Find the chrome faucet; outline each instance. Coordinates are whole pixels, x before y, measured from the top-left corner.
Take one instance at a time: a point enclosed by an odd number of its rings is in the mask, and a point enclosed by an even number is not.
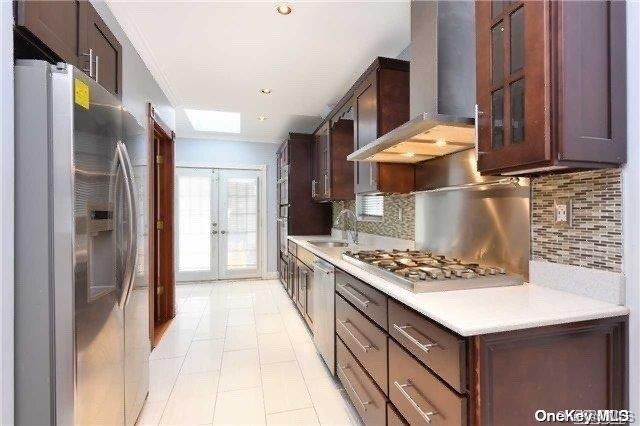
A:
[[[336,225],[339,226],[340,224],[340,220],[345,216],[351,216],[353,224],[353,230],[351,231],[351,235],[353,243],[357,245],[358,243],[358,235],[357,218],[355,214],[352,210],[344,208],[339,213],[336,220]],[[342,233],[342,238],[347,240],[347,222],[346,218],[343,222]]]

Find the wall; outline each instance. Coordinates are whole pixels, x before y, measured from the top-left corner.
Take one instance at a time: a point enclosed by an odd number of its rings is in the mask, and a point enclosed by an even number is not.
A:
[[[358,230],[365,233],[410,240],[414,240],[415,236],[415,204],[414,196],[410,195],[389,195],[384,197],[384,214],[382,222],[366,221],[358,221]],[[355,212],[355,201],[333,202],[333,227],[337,229],[337,217],[339,213],[343,208],[347,208]],[[400,210],[402,213],[402,220],[399,219]]]
[[[622,225],[622,177],[620,169],[612,169],[545,176],[532,180],[531,225],[531,239],[532,259],[618,272],[622,271],[623,248]],[[559,198],[571,198],[573,205],[573,222],[571,227],[556,226],[554,222],[554,200]]]
[[[277,269],[277,253],[275,246],[277,239],[276,219],[277,215],[276,174],[276,152],[278,148],[277,144],[234,141],[225,141],[205,139],[182,138],[178,137],[176,141],[175,153],[176,165],[231,166],[246,166],[267,165],[267,184],[267,271],[274,273]]]
[[[13,210],[14,200],[14,107],[13,84],[13,23],[12,2],[2,1],[0,5],[0,42],[2,50],[0,64],[0,179],[0,346],[2,350],[0,356],[0,425],[14,424],[14,385],[13,381],[14,315],[14,244],[13,240],[14,230]]]

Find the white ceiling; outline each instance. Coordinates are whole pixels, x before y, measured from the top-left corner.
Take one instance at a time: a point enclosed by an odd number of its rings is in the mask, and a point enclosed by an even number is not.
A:
[[[320,115],[339,99],[376,56],[396,57],[410,42],[410,13],[408,1],[349,2],[343,1],[324,2],[308,1],[289,2],[294,11],[286,17],[275,12],[276,2],[181,2],[108,0],[109,6],[156,79],[176,108],[176,132],[178,136],[187,136],[272,142],[280,142],[289,131],[311,132],[320,121]],[[194,131],[182,108],[208,109],[241,112],[241,135],[222,134]],[[268,96],[260,93],[260,88],[270,87],[274,92]],[[260,115],[267,116],[267,121],[257,121]]]

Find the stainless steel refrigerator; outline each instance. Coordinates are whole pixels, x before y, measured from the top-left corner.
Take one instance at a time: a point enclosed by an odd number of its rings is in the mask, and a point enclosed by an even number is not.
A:
[[[146,270],[146,176],[148,164],[145,131],[122,106],[121,102],[79,70],[68,64],[52,65],[42,61],[18,61],[15,67],[16,192],[15,196],[16,240],[15,403],[17,424],[32,425],[104,425],[135,424],[148,392],[148,361],[150,351],[148,301],[148,274]]]

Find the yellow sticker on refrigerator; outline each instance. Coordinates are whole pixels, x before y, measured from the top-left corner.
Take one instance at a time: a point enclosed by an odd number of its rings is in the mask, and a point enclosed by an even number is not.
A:
[[[75,103],[79,105],[88,110],[90,103],[90,90],[88,85],[81,80],[76,78],[74,83],[75,91]]]

